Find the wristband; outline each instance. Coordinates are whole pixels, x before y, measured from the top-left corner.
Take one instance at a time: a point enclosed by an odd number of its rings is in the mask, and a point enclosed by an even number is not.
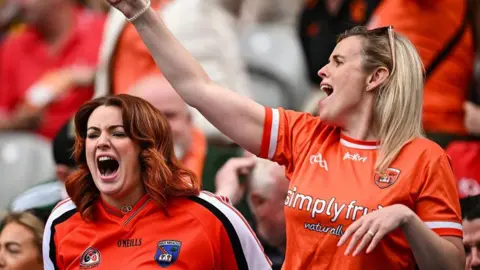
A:
[[[129,22],[133,22],[134,21],[142,15],[150,8],[151,4],[151,0],[147,0],[147,4],[146,7],[145,7],[140,11],[132,17],[131,18],[127,18],[125,19]]]

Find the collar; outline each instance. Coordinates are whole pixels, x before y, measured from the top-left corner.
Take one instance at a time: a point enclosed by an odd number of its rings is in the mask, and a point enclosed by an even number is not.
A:
[[[375,150],[379,148],[379,142],[377,141],[369,141],[357,140],[347,136],[345,134],[341,133],[340,138],[340,143],[345,146],[350,148],[366,150]]]

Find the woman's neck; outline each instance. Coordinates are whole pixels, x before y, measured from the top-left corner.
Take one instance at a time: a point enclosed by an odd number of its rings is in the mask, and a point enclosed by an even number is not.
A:
[[[357,111],[350,113],[348,117],[345,119],[344,124],[342,128],[342,133],[349,137],[357,140],[366,141],[375,141],[379,139],[377,135],[378,131],[374,125],[374,118],[372,109],[374,105],[374,98],[370,98],[363,102]]]
[[[103,200],[110,206],[122,211],[122,208],[129,207],[133,207],[146,193],[146,192],[143,186],[139,186],[139,187],[132,191],[127,195],[120,198],[112,196],[105,195],[101,195]]]

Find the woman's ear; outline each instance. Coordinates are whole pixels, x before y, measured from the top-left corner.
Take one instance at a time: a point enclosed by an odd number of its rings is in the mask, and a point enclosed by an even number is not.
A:
[[[367,86],[366,91],[371,91],[377,88],[382,84],[383,84],[388,77],[389,76],[389,72],[387,68],[383,67],[379,67],[367,77]]]

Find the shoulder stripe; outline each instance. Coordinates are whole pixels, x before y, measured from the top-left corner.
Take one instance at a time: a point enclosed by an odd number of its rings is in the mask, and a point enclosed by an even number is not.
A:
[[[426,225],[431,229],[456,229],[462,231],[463,231],[463,228],[462,224],[455,222],[439,221],[435,221],[433,222],[425,222]]]
[[[272,116],[272,109],[268,107],[265,107],[265,114],[264,121],[262,138],[259,156],[263,158],[268,158],[269,149],[270,145],[271,132]]]
[[[271,125],[270,142],[268,154],[268,159],[270,159],[270,160],[274,157],[277,146],[278,135],[279,129],[280,120],[279,111],[278,109],[272,109],[272,121]]]
[[[248,228],[252,235],[255,239],[259,247],[264,251],[262,244],[260,242],[256,236],[256,235],[250,226],[248,222],[240,212],[230,203],[223,200],[219,199],[221,203],[222,203],[225,205],[237,214],[238,216],[243,222],[247,228]],[[204,193],[212,197],[217,198],[219,197],[212,193],[207,191],[203,191],[202,193]],[[266,255],[265,256],[268,258]]]
[[[234,212],[231,207],[217,198],[207,194],[208,193],[201,192],[199,196],[192,196],[190,199],[206,208],[220,220],[227,233],[231,243],[239,270],[259,269],[271,269],[271,263],[267,256],[264,253],[263,249],[250,228],[235,210]]]
[[[56,209],[60,207],[64,204],[70,202],[72,202],[73,205],[73,203],[70,198],[67,198],[59,202],[58,203],[54,208],[52,211],[52,215],[53,213]]]
[[[52,212],[46,224],[44,232],[43,241],[43,251],[44,269],[47,270],[59,269],[57,264],[56,257],[57,252],[54,237],[55,237],[56,227],[57,225],[66,221],[77,212],[76,207],[73,202],[69,198],[59,203]]]

